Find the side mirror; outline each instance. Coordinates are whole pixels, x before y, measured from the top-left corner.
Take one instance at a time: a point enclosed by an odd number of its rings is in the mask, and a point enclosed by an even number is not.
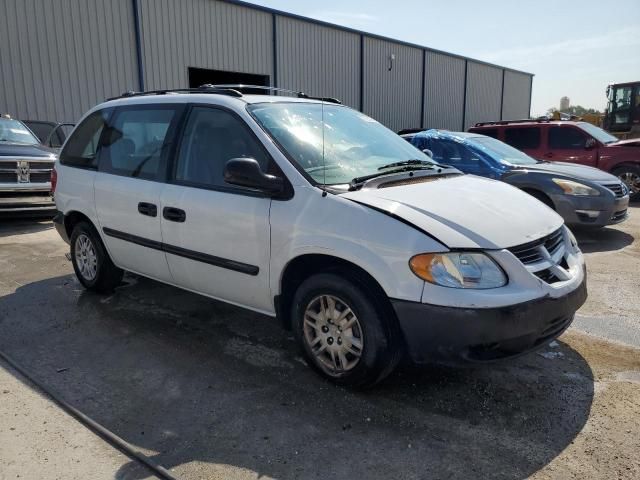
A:
[[[422,152],[426,154],[428,156],[433,159],[433,152],[429,149],[423,149]]]
[[[585,145],[585,149],[589,150],[594,148],[596,145],[596,141],[594,138],[590,138],[586,140]]]
[[[251,158],[234,158],[227,161],[224,170],[224,181],[230,184],[256,189],[271,194],[276,194],[282,192],[284,188],[284,183],[282,178],[264,173],[255,159]]]

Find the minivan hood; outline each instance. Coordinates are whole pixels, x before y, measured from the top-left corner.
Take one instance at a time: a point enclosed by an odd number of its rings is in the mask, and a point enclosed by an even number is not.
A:
[[[546,172],[552,174],[558,174],[567,177],[571,177],[576,179],[600,182],[609,181],[614,183],[618,181],[617,177],[610,174],[599,169],[592,167],[564,162],[549,162],[547,163],[540,163],[518,167],[517,170],[527,170],[541,172]]]
[[[489,249],[502,249],[526,243],[544,236],[558,229],[563,223],[562,218],[549,208],[531,196],[506,183],[469,175],[434,179],[425,177],[425,182],[385,188],[367,188],[342,194],[344,198],[369,206],[410,223],[450,248]]]

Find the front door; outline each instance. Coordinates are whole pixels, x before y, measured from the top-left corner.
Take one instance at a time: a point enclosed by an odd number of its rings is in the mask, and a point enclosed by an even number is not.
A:
[[[117,108],[111,118],[108,129],[102,136],[99,158],[99,171],[94,180],[95,202],[101,230],[108,250],[115,264],[125,269],[162,281],[172,282],[165,255],[162,249],[160,200],[162,191],[165,185],[167,158],[172,135],[177,125],[182,107],[173,105],[137,105]]]
[[[207,106],[193,106],[189,114],[173,169],[171,182],[163,190],[160,205],[162,235],[168,264],[175,282],[180,286],[223,300],[267,313],[273,313],[273,304],[269,286],[270,235],[269,215],[271,199],[258,192],[226,184],[223,177],[224,166],[231,158],[246,157],[255,158],[265,171],[269,168],[270,157],[242,119],[225,109]]]
[[[553,161],[561,161],[596,167],[597,162],[597,149],[594,144],[592,147],[588,147],[587,140],[592,139],[586,132],[572,125],[568,124],[569,125],[555,126],[550,125],[547,130],[548,134],[547,148],[545,153],[543,159]]]

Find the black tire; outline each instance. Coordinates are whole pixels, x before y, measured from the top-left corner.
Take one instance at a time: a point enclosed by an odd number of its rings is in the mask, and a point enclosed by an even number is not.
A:
[[[635,165],[624,165],[615,169],[611,172],[622,181],[627,184],[629,188],[630,200],[636,201],[640,201],[640,192],[638,182],[640,178],[640,167]],[[635,186],[636,192],[634,192],[627,182],[629,181],[628,176],[636,177]]]
[[[78,222],[73,229],[70,240],[70,252],[74,270],[79,280],[86,289],[100,293],[107,293],[113,291],[114,288],[120,284],[123,276],[123,270],[115,266],[111,260],[98,234],[92,225],[86,222]],[[83,273],[82,268],[76,255],[77,249],[82,248],[82,244],[87,238],[95,253],[96,260],[95,265],[95,275],[93,276]]]
[[[293,298],[291,314],[293,330],[305,357],[310,365],[320,374],[334,383],[345,386],[364,388],[376,384],[392,372],[402,358],[402,338],[392,309],[388,302],[376,299],[369,281],[352,272],[340,271],[339,272],[321,273],[311,276],[300,285]],[[325,294],[338,299],[350,308],[356,316],[361,333],[362,345],[361,354],[356,364],[348,370],[340,372],[332,371],[325,366],[319,356],[314,355],[304,327],[305,319],[305,312],[312,302]]]

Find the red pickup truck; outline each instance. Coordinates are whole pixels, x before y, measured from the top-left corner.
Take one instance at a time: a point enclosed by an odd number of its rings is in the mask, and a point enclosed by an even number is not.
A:
[[[541,120],[516,120],[478,123],[468,131],[489,136],[505,142],[539,160],[570,162],[598,168],[616,175],[627,185],[634,200],[640,199],[640,139],[620,140],[600,128],[586,122]]]

